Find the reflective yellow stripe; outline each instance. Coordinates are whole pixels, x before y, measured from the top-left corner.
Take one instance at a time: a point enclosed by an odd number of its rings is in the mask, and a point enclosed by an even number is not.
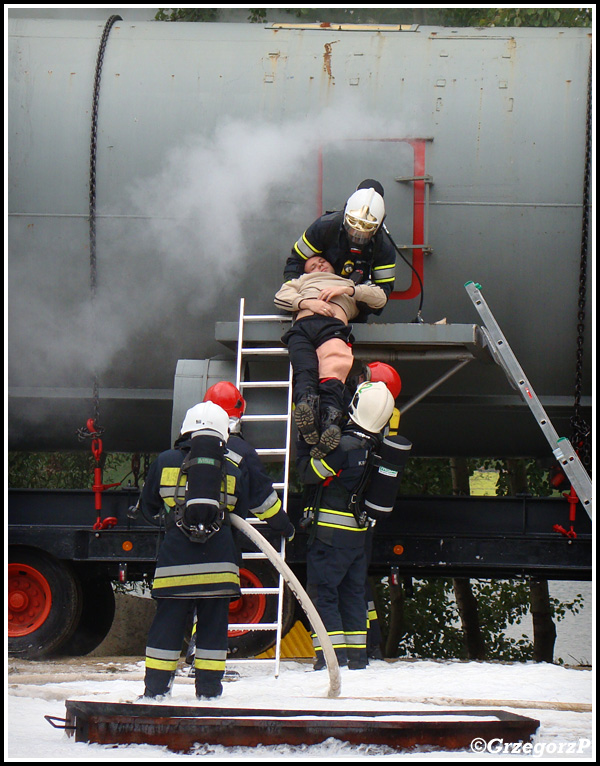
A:
[[[332,509],[320,508],[318,516],[318,525],[323,527],[343,529],[352,532],[365,532],[369,527],[359,528],[353,513],[338,511]],[[336,517],[340,517],[340,523],[338,524],[334,523]],[[332,521],[326,521],[327,516],[334,517]],[[348,519],[346,523],[344,523],[344,519]]]
[[[324,475],[318,471],[316,467],[314,462],[314,458],[311,458],[311,465],[313,469],[313,471],[322,479],[324,479],[329,478],[325,475]]]
[[[272,507],[266,511],[261,513],[257,513],[253,514],[260,520],[265,520],[272,517],[278,513],[282,506],[281,501],[278,499],[276,503]]]
[[[314,458],[311,458],[310,462],[314,472],[322,479],[330,478],[328,477],[335,475],[335,472],[323,459],[317,459],[316,463]],[[326,474],[323,473],[317,468],[317,464],[318,464],[327,471],[330,473]]]
[[[177,669],[178,661],[176,660],[159,660],[154,658],[146,657],[145,666],[148,668],[167,671],[173,671]]]
[[[317,249],[308,242],[304,233],[301,238],[295,243],[294,248],[295,252],[304,260],[306,260],[310,257],[315,254],[320,254],[323,252]]]
[[[162,577],[156,578],[153,582],[153,588],[174,587],[179,586],[209,584],[230,583],[239,584],[239,575],[234,573],[220,573],[216,574],[208,574],[204,575],[198,574],[193,574],[185,576],[180,576]]]
[[[195,659],[194,665],[196,669],[211,670],[219,671],[225,669],[225,660],[221,661],[217,660]]]
[[[338,525],[330,523],[326,523],[319,521],[318,525],[324,527],[342,529],[351,532],[366,532],[369,527],[359,528],[357,527],[355,528],[343,525]]]

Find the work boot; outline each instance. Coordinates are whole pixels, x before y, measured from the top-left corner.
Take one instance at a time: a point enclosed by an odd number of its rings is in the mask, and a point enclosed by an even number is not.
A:
[[[208,682],[201,684],[196,684],[196,698],[200,700],[205,699],[214,699],[220,697],[223,691],[222,685],[220,681]]]
[[[350,660],[348,663],[348,668],[351,670],[357,670],[364,669],[366,668],[368,663],[366,661],[362,660]]]
[[[312,448],[310,453],[313,458],[317,459],[321,459],[338,446],[341,438],[341,430],[339,424],[341,421],[343,414],[340,410],[332,407],[326,407],[321,419],[321,435],[317,444]]]
[[[307,444],[312,445],[316,445],[319,441],[319,434],[317,425],[318,421],[319,405],[319,397],[315,394],[305,394],[295,406],[294,416],[297,428]]]

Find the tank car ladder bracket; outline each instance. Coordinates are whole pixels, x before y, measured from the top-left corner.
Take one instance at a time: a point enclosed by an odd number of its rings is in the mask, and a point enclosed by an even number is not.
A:
[[[288,503],[292,417],[292,368],[288,361],[287,379],[277,380],[243,381],[243,362],[250,357],[287,357],[288,353],[285,347],[265,347],[244,345],[244,332],[246,323],[281,322],[284,317],[277,315],[250,315],[245,313],[245,298],[240,300],[236,369],[236,386],[242,394],[251,389],[261,389],[268,393],[274,389],[287,391],[287,406],[285,412],[274,414],[243,414],[241,423],[248,422],[266,423],[276,421],[285,424],[284,442],[267,448],[256,448],[258,455],[271,456],[283,461],[283,477],[281,482],[274,482],[273,486],[280,496],[283,508],[287,509]],[[277,596],[277,618],[275,623],[230,624],[230,629],[237,630],[276,630],[275,657],[275,677],[279,675],[283,618],[284,589],[285,585],[283,576],[278,573],[278,588],[256,588],[242,589],[242,593],[258,593]],[[261,552],[243,552],[242,559],[267,559],[266,555]],[[285,539],[281,538],[279,553],[285,561]],[[267,524],[256,519],[247,519],[248,522],[259,528]]]
[[[530,409],[557,459],[576,492],[580,502],[592,519],[592,486],[590,478],[569,440],[559,436],[546,413],[497,322],[482,294],[480,285],[471,281],[464,284],[467,292],[483,321],[482,329],[493,358],[503,370],[512,386],[516,389]]]

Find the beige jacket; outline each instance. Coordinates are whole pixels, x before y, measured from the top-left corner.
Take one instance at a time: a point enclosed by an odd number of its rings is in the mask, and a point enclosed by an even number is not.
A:
[[[297,313],[296,319],[313,314],[310,310],[299,309],[298,304],[303,300],[309,298],[318,298],[322,290],[342,284],[351,285],[355,288],[354,295],[345,294],[334,298],[329,302],[333,305],[337,317],[347,323],[357,316],[359,312],[357,302],[365,303],[371,308],[376,309],[383,308],[388,300],[382,288],[374,284],[360,284],[356,285],[350,280],[334,274],[319,272],[302,275],[297,279],[284,283],[275,296],[274,301],[276,307],[289,312]]]

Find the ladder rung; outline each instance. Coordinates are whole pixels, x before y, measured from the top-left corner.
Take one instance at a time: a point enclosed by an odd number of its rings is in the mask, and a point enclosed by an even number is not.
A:
[[[289,388],[290,384],[289,380],[285,381],[262,381],[244,382],[240,382],[240,388]]]
[[[243,552],[242,555],[242,559],[266,559],[268,558],[265,553],[259,552]]]
[[[287,453],[286,448],[266,448],[260,449],[256,449],[257,454],[262,455],[286,455]]]
[[[242,318],[243,321],[291,321],[291,317],[283,315],[243,315]]]
[[[279,595],[279,588],[262,588],[256,587],[258,588],[241,588],[241,594],[254,594],[275,595]]]
[[[240,354],[247,355],[251,354],[254,355],[274,355],[283,356],[288,354],[288,349],[281,347],[270,348],[266,347],[252,347],[250,348],[242,348],[239,350]]]
[[[283,413],[279,414],[245,415],[240,419],[244,422],[254,422],[283,421],[287,421],[288,417],[287,413]]]
[[[275,630],[279,627],[277,623],[245,623],[235,624],[229,623],[229,630]]]

